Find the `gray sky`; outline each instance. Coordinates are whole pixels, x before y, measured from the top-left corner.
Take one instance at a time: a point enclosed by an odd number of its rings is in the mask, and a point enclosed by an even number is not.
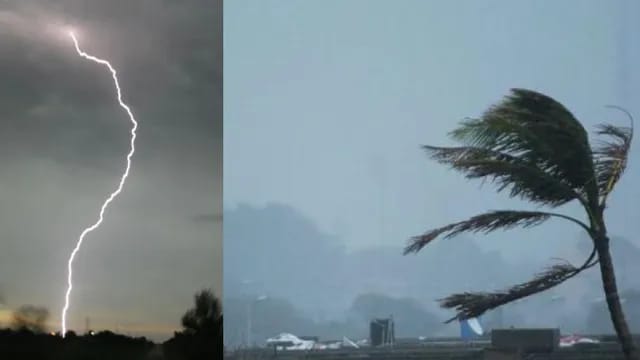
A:
[[[462,176],[428,160],[419,148],[419,144],[448,145],[446,134],[464,117],[479,115],[514,87],[531,88],[548,94],[562,102],[591,130],[603,120],[626,126],[627,119],[603,106],[617,104],[640,116],[637,98],[640,88],[640,79],[632,67],[639,63],[638,23],[632,17],[640,8],[634,1],[412,1],[356,0],[298,1],[238,0],[225,3],[224,202],[230,208],[241,202],[259,205],[273,201],[286,203],[302,211],[327,231],[337,232],[351,249],[390,244],[402,245],[410,235],[490,209],[528,207],[525,203],[494,194],[492,186],[464,180]],[[575,239],[580,231],[570,224],[551,222],[533,230],[498,233],[478,241],[485,248],[498,248],[511,259],[546,259],[559,254],[547,246],[562,246],[562,239]],[[636,143],[632,151],[630,168],[611,199],[608,214],[610,232],[638,242],[634,236],[640,229],[640,213],[637,209],[640,176],[636,168],[640,152]],[[583,216],[575,206],[561,210],[577,216]]]
[[[74,285],[67,327],[84,332],[85,317],[90,317],[92,329],[104,328],[148,335],[159,340],[178,328],[181,315],[192,305],[194,292],[209,287],[219,294],[222,290],[221,206],[222,178],[222,105],[221,2],[217,0],[167,1],[42,1],[0,2],[0,70],[3,74],[0,91],[0,225],[0,290],[7,305],[0,310],[2,322],[10,309],[26,303],[49,307],[52,327],[58,330],[66,285],[66,261],[81,231],[97,219],[98,211],[106,196],[115,189],[124,167],[129,145],[130,124],[124,112],[117,105],[112,81],[107,69],[76,56],[71,41],[62,31],[64,24],[75,27],[82,48],[90,54],[110,60],[119,73],[124,100],[130,105],[140,125],[130,176],[121,195],[108,208],[102,227],[87,236],[74,264]]]

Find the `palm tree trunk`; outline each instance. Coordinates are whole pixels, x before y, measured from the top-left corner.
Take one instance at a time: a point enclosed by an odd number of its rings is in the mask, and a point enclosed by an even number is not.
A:
[[[599,263],[605,296],[612,322],[626,359],[629,360],[640,360],[640,356],[632,338],[621,304],[616,282],[615,274],[611,256],[608,245],[608,239],[600,246],[598,246],[598,250]]]

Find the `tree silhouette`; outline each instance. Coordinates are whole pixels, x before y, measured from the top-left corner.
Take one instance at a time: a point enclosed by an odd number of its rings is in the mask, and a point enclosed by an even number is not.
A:
[[[194,296],[195,306],[184,314],[181,321],[183,327],[186,333],[191,334],[214,335],[221,330],[222,312],[219,299],[209,290],[203,290]]]
[[[175,333],[173,338],[164,343],[165,356],[169,359],[201,359],[219,357],[223,351],[223,321],[221,305],[219,299],[215,296],[211,290],[202,290],[194,295],[194,300],[195,306],[187,311],[182,317],[181,321],[184,331]]]
[[[503,210],[493,211],[441,227],[412,238],[405,249],[405,253],[415,253],[439,236],[449,238],[464,232],[479,232],[488,233],[495,230],[538,225],[551,218],[565,219],[581,227],[592,240],[592,250],[586,261],[577,267],[566,262],[554,265],[540,273],[529,282],[519,284],[503,291],[454,294],[440,301],[442,307],[456,309],[458,315],[448,321],[479,316],[488,310],[549,289],[598,264],[610,317],[626,358],[639,359],[619,298],[604,213],[609,195],[625,170],[633,133],[633,119],[627,111],[614,105],[610,107],[624,112],[631,121],[631,127],[618,127],[607,124],[598,125],[597,135],[602,138],[594,148],[590,145],[587,132],[578,120],[559,102],[541,93],[524,89],[513,89],[510,95],[488,109],[479,119],[467,119],[449,135],[462,146],[454,147],[422,146],[433,159],[463,173],[470,179],[482,178],[494,182],[500,191],[509,190],[510,197],[519,197],[535,204],[554,208],[577,200],[584,209],[587,217],[587,222],[556,212]]]
[[[13,312],[11,322],[11,327],[16,330],[28,330],[35,333],[41,333],[46,331],[46,322],[49,316],[49,312],[46,308],[30,305],[23,305]]]

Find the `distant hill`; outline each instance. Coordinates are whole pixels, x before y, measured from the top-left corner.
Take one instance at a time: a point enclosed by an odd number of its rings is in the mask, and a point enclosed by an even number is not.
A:
[[[270,204],[262,207],[243,205],[225,210],[225,244],[224,248],[225,268],[225,303],[228,311],[226,321],[236,327],[234,337],[240,339],[246,336],[246,306],[237,305],[238,311],[231,310],[231,301],[237,303],[264,295],[287,302],[290,315],[296,314],[297,320],[281,318],[283,328],[292,321],[303,328],[325,327],[329,324],[352,331],[353,319],[349,320],[349,310],[358,296],[365,294],[379,294],[395,299],[409,299],[439,320],[450,314],[438,308],[436,300],[451,293],[472,290],[483,291],[500,289],[515,283],[528,280],[538,268],[531,270],[533,266],[508,263],[497,251],[485,251],[469,236],[434,242],[427,250],[418,255],[402,256],[405,239],[398,239],[398,246],[373,247],[351,252],[346,251],[342,239],[322,231],[308,218],[292,207],[281,204]],[[457,326],[444,327],[451,335],[457,333]],[[507,311],[505,317],[512,318],[517,317],[514,311]],[[258,308],[267,306],[269,301],[254,305]],[[254,316],[261,316],[259,311]]]

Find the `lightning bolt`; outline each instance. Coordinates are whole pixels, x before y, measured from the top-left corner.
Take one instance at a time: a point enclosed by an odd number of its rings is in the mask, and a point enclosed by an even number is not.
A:
[[[138,124],[128,105],[123,102],[117,74],[117,72],[108,61],[88,54],[80,48],[76,37],[74,33],[70,30],[69,35],[74,43],[75,49],[78,55],[86,59],[102,65],[106,66],[111,73],[117,93],[117,99],[119,106],[125,110],[132,124],[130,146],[130,150],[126,158],[127,160],[126,168],[121,178],[117,189],[110,194],[101,207],[99,214],[99,219],[92,225],[84,230],[80,235],[75,247],[72,252],[68,260],[68,277],[67,282],[68,286],[65,295],[65,304],[62,311],[62,336],[64,337],[67,331],[66,326],[66,316],[69,306],[69,299],[73,286],[72,281],[73,269],[72,267],[74,258],[79,250],[86,235],[100,226],[103,221],[104,214],[108,206],[122,190],[127,177],[128,177],[131,165],[131,158],[135,151],[135,146],[136,132]]]

